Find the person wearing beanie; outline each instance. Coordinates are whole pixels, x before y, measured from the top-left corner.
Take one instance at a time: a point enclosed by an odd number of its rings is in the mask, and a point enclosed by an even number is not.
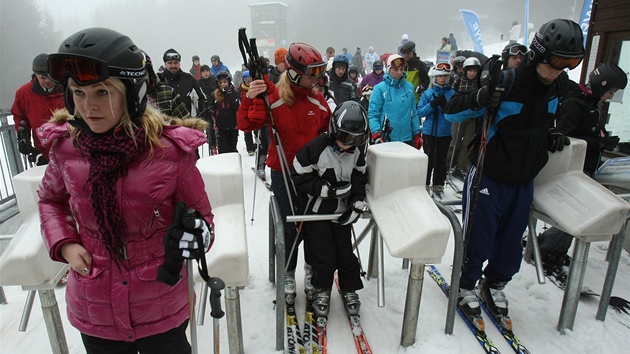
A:
[[[163,73],[164,78],[167,84],[177,91],[185,104],[192,117],[203,117],[206,106],[207,99],[205,94],[201,90],[197,81],[192,75],[181,70],[181,56],[176,50],[171,48],[164,53],[163,58],[166,69]]]
[[[48,163],[48,154],[51,146],[45,148],[35,134],[34,139],[34,148],[32,145],[31,135],[38,128],[52,117],[54,111],[65,108],[62,86],[56,84],[49,79],[48,72],[48,55],[43,53],[36,56],[32,63],[32,69],[33,73],[29,82],[21,86],[16,92],[14,102],[11,109],[16,130],[18,134],[18,146],[20,153],[26,155],[31,163],[38,165],[43,165]]]
[[[286,48],[281,47],[275,50],[274,57],[275,67],[271,68],[268,76],[269,80],[275,84],[277,84],[280,78],[280,76],[286,69],[285,59],[287,52]]]
[[[416,54],[416,47],[415,42],[409,40],[404,44],[402,45],[401,52],[406,62],[406,66],[405,70],[407,79],[414,87],[416,98],[416,104],[419,102],[422,92],[428,88],[430,84],[427,67]]]
[[[216,77],[219,72],[222,71],[226,71],[229,73],[231,78],[231,73],[226,65],[223,64],[219,56],[219,55],[214,54],[211,58],[211,65],[210,70],[212,74],[212,75]]]
[[[151,57],[147,53],[143,51],[145,56],[146,69],[148,78],[147,93],[147,105],[151,106],[168,117],[174,117],[184,119],[190,117],[190,113],[186,108],[185,104],[177,91],[167,84],[162,73],[155,73]]]
[[[195,55],[192,58],[193,65],[189,71],[192,76],[198,81],[201,77],[201,69],[200,60],[199,56]]]

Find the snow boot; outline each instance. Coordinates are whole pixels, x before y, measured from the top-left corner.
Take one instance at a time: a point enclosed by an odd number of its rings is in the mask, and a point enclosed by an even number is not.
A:
[[[361,303],[360,303],[358,294],[355,291],[347,292],[342,291],[341,293],[345,310],[348,316],[354,316],[359,314],[360,307]]]
[[[485,304],[487,308],[495,317],[508,316],[508,301],[503,290],[507,282],[494,282],[490,281],[486,278],[482,278],[478,287],[479,296]]]
[[[315,289],[314,291],[315,293],[313,301],[313,307],[316,314],[321,317],[327,317],[329,313],[330,305],[330,301],[331,289]]]

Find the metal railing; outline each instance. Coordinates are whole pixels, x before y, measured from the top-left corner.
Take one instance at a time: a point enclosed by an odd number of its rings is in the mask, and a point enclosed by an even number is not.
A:
[[[17,137],[12,118],[11,112],[0,113],[0,171],[2,180],[0,182],[0,208],[11,201],[15,200],[15,194],[12,177],[19,173],[29,168],[28,162],[18,150]]]

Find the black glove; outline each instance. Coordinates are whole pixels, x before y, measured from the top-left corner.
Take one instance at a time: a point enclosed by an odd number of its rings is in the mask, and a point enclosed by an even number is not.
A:
[[[224,93],[227,96],[231,95],[234,91],[233,87],[231,86],[229,86],[225,88]]]
[[[553,153],[557,151],[563,151],[564,147],[570,145],[570,141],[568,137],[567,137],[562,133],[551,127],[548,132],[548,139],[547,137],[548,143],[547,150]]]
[[[618,136],[607,136],[609,137],[604,137],[600,138],[600,148],[610,151],[614,150],[618,143],[619,143],[620,139]]]
[[[362,200],[357,200],[338,218],[337,222],[342,225],[348,225],[357,221],[361,215],[367,208],[367,204]]]
[[[330,199],[334,198],[341,199],[345,198],[350,195],[351,189],[351,183],[343,181],[335,183],[336,184],[332,185],[328,181],[324,180],[322,183],[322,187],[321,189],[320,196],[325,199]]]
[[[180,273],[185,259],[196,259],[204,256],[205,251],[209,248],[213,240],[213,234],[212,229],[203,218],[199,212],[195,210],[188,211],[184,202],[178,202],[173,213],[172,224],[170,225],[164,238],[165,257],[164,264],[159,267],[157,280],[171,286],[175,285],[181,278]]]
[[[499,106],[501,93],[497,91],[490,92],[488,85],[484,85],[484,86],[480,88],[477,92],[476,98],[476,102],[479,107],[485,107],[487,108]]]
[[[612,296],[609,301],[609,305],[615,309],[617,313],[621,314],[622,312],[626,314],[630,314],[630,303],[629,301],[622,298],[616,296]]]
[[[446,98],[443,94],[437,95],[433,94],[433,99],[430,103],[431,107],[434,109],[441,106],[441,107],[445,107],[446,103]]]
[[[42,153],[33,148],[34,151],[32,153],[28,154],[28,159],[32,164],[33,162],[36,166],[40,166],[48,164],[48,160],[44,157]]]

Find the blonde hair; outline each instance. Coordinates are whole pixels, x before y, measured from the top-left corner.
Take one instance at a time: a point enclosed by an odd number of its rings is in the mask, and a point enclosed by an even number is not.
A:
[[[145,139],[144,143],[148,145],[150,152],[149,156],[152,157],[156,148],[164,149],[165,147],[160,140],[164,126],[171,125],[176,125],[183,126],[199,130],[205,133],[208,123],[202,119],[198,118],[188,118],[183,120],[165,115],[151,106],[147,104],[143,114],[138,118],[145,131]],[[134,130],[135,124],[131,118],[127,110],[126,87],[120,79],[110,78],[105,81],[110,83],[112,87],[122,93],[125,110],[124,114],[120,121],[115,128],[122,127],[127,135],[133,139],[136,144]],[[74,115],[70,115],[66,108],[54,112],[53,117],[49,122],[58,123],[63,123],[72,119],[83,119],[80,115],[79,111],[75,108]],[[71,125],[68,129],[76,144],[76,138],[82,132]]]
[[[286,71],[281,74],[276,89],[279,90],[279,96],[288,106],[292,106],[295,102],[295,96],[292,89],[291,84],[292,84],[288,76]],[[318,92],[314,86],[312,89],[312,94],[316,95]]]

